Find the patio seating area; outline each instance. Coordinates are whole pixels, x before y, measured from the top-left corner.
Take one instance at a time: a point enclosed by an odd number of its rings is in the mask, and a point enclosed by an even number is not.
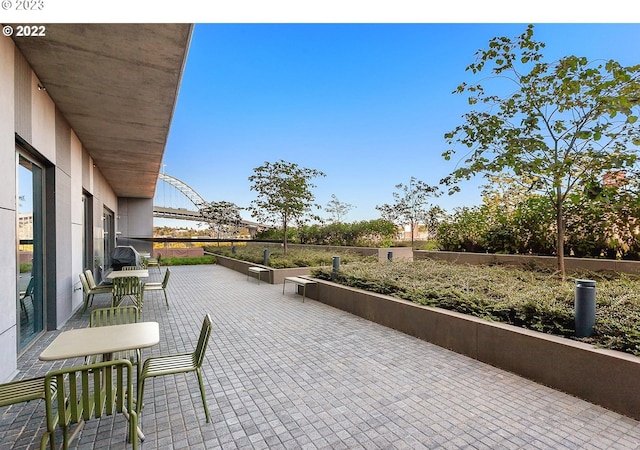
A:
[[[436,448],[513,449],[619,449],[640,448],[640,422],[307,298],[304,304],[296,292],[283,292],[283,286],[257,282],[243,274],[217,265],[171,266],[171,279],[165,291],[172,304],[170,310],[161,295],[145,295],[143,320],[160,323],[160,343],[142,350],[142,359],[192,352],[197,344],[204,314],[210,314],[213,328],[201,371],[211,422],[206,421],[198,380],[194,372],[149,378],[145,385],[143,409],[138,420],[146,439],[138,444],[140,449],[432,449]],[[44,401],[38,400],[0,408],[0,449],[37,449],[47,426]],[[72,443],[72,448],[112,449],[131,448],[126,442],[126,421],[120,414],[86,422]],[[18,379],[40,377],[51,371],[84,363],[84,358],[43,362],[37,357],[62,330],[49,332],[20,357]],[[90,315],[79,309],[63,329],[88,327]],[[109,295],[95,295],[91,309],[112,306]],[[166,266],[150,274],[149,281],[162,282]]]

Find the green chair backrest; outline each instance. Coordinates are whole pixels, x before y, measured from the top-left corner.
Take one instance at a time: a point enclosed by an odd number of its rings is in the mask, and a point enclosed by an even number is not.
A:
[[[166,288],[168,284],[170,274],[170,270],[168,267],[165,272],[165,273],[162,284],[163,289],[167,289]]]
[[[84,273],[80,273],[79,276],[82,285],[84,296],[88,295],[90,291],[90,288],[87,281],[86,277]]]
[[[30,279],[23,298],[30,297],[32,297],[34,292],[35,285],[35,281],[33,275]]]
[[[31,378],[0,384],[0,407],[11,405],[37,399],[45,399],[44,384],[44,377],[38,377],[36,378]],[[53,388],[55,391],[55,384]]]
[[[207,313],[204,318],[200,334],[196,348],[193,354],[193,358],[194,366],[200,368],[204,360],[205,355],[207,346],[210,336],[212,332],[212,322],[209,314]]]
[[[130,296],[135,298],[138,309],[140,313],[142,312],[143,302],[143,287],[139,278],[134,276],[135,277],[118,277],[113,280],[112,292],[115,299],[116,298],[121,299],[126,296]]]
[[[92,327],[125,324],[138,322],[139,318],[139,311],[137,307],[137,306],[129,305],[125,306],[101,308],[92,310],[90,318],[90,327]]]
[[[51,440],[51,445],[55,448],[54,437],[55,430],[59,426],[63,428],[64,448],[68,448],[69,442],[68,433],[70,425],[107,415],[126,412],[129,422],[129,441],[133,443],[133,447],[137,449],[137,415],[133,407],[132,384],[132,364],[125,360],[116,360],[65,368],[49,372],[45,377],[45,394],[47,431],[42,438],[41,447],[45,446],[47,441]]]
[[[145,268],[142,266],[124,266],[120,269],[123,270],[142,270]]]
[[[93,276],[93,272],[89,269],[87,269],[84,273],[89,287],[92,289],[96,288],[98,286],[97,285]]]
[[[141,283],[138,277],[132,276],[134,277],[120,277],[114,278],[112,288],[113,294],[118,296],[129,295],[138,295],[141,291]]]

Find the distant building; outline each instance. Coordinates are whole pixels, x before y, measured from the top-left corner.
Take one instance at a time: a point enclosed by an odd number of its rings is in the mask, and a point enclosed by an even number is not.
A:
[[[622,170],[617,171],[609,172],[603,175],[603,186],[608,187],[619,187],[625,183],[626,177],[626,171]]]

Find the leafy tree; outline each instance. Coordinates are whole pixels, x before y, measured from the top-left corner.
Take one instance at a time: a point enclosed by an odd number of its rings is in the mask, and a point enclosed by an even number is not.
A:
[[[524,182],[531,182],[529,189],[546,195],[551,201],[555,214],[558,269],[564,275],[565,214],[563,207],[568,195],[587,181],[599,179],[608,172],[633,166],[637,158],[637,149],[632,147],[640,144],[640,131],[634,110],[640,103],[640,65],[625,67],[612,60],[605,63],[589,62],[586,57],[566,56],[553,63],[544,62],[541,51],[546,45],[533,40],[533,26],[529,25],[525,32],[513,40],[506,37],[497,37],[490,40],[487,49],[476,52],[477,60],[465,69],[477,75],[486,70],[492,75],[484,84],[505,82],[510,93],[502,96],[487,94],[482,84],[460,84],[454,93],[467,93],[470,106],[483,106],[464,115],[465,122],[444,136],[449,145],[458,142],[468,149],[462,165],[441,181],[451,187],[450,193],[457,190],[456,182],[481,173],[510,173]],[[448,161],[455,152],[453,148],[442,154]]]
[[[483,206],[463,207],[455,208],[451,217],[439,224],[438,229],[438,242],[443,251],[458,251],[483,252],[487,250],[486,238],[489,226],[487,223],[487,208],[484,204]]]
[[[221,233],[228,234],[231,232],[236,232],[243,222],[239,212],[241,208],[234,203],[226,201],[220,201],[218,202],[211,202],[201,209],[202,214],[209,223],[211,228],[217,233],[217,238],[220,238]]]
[[[324,210],[331,215],[330,221],[337,223],[342,223],[345,217],[348,213],[354,206],[348,203],[340,202],[335,194],[331,194],[331,200],[327,204]]]
[[[616,258],[637,258],[638,227],[640,214],[640,203],[638,174],[624,173],[623,176],[613,181],[591,184],[583,191],[576,191],[567,199],[567,228],[573,230],[565,246],[577,256],[584,256]]]
[[[429,197],[440,195],[439,187],[431,186],[424,182],[413,177],[411,177],[409,184],[405,185],[401,183],[395,186],[400,192],[393,192],[394,204],[389,204],[377,205],[376,208],[380,211],[383,218],[395,223],[402,225],[409,223],[411,231],[411,243],[413,248],[414,240],[414,229],[421,223],[425,224],[430,220],[429,211],[433,207],[429,201]]]
[[[312,208],[320,209],[320,206],[314,203],[315,198],[311,190],[315,185],[310,181],[317,177],[326,176],[323,172],[314,169],[302,168],[296,164],[281,160],[276,162],[266,162],[261,166],[254,168],[254,174],[247,179],[252,183],[251,190],[256,191],[258,196],[251,204],[248,209],[254,217],[266,223],[282,224],[283,231],[283,251],[286,255],[287,247],[287,229],[289,224],[293,222],[300,224],[308,217],[319,220],[319,216],[312,214]]]

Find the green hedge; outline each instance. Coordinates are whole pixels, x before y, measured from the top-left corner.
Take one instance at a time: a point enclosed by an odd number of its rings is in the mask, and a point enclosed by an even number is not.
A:
[[[215,264],[216,260],[215,256],[205,255],[206,256],[190,257],[164,257],[164,256],[160,258],[160,264],[163,266],[188,265]]]
[[[586,278],[597,280],[595,335],[589,338],[577,339],[602,347],[621,351],[640,356],[640,281],[638,277],[622,274],[617,275],[588,273],[573,273],[563,282],[553,272],[523,270],[498,266],[467,266],[437,261],[421,260],[416,262],[398,261],[388,261],[377,263],[355,263],[341,266],[336,282],[352,287],[397,297],[423,305],[438,307],[486,319],[574,339],[574,303],[575,279]],[[312,270],[312,275],[320,279],[331,280],[331,268],[317,268]]]
[[[332,266],[333,260],[333,256],[340,255],[341,263],[345,264],[357,261],[370,261],[377,258],[360,256],[360,254],[346,250],[340,252],[315,249],[307,249],[289,248],[286,255],[283,254],[283,250],[279,248],[270,247],[268,266],[275,268],[311,267],[322,266]],[[253,245],[235,246],[235,254],[231,247],[208,246],[203,249],[208,252],[257,264],[262,264],[264,256],[264,246],[255,244]]]

